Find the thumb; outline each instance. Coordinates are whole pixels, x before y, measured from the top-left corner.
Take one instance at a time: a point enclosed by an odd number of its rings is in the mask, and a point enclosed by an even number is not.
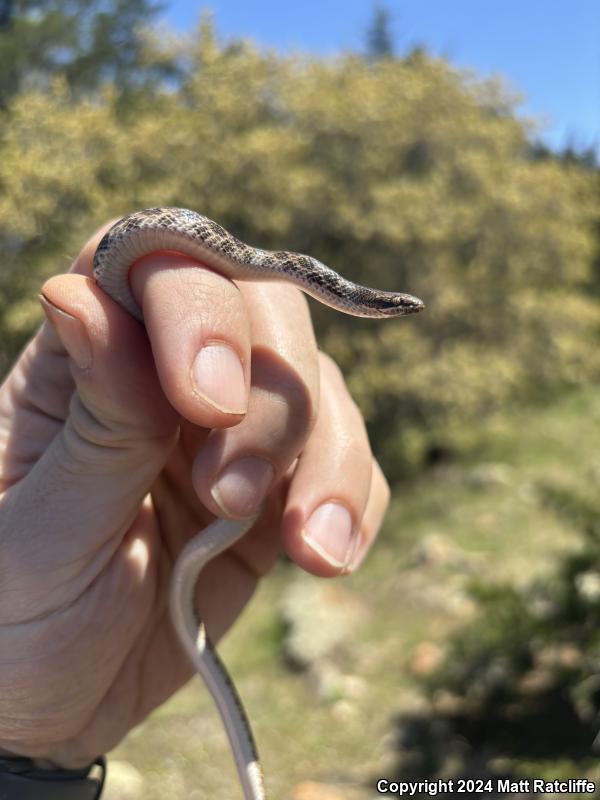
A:
[[[167,400],[159,382],[149,341],[144,328],[105,294],[91,278],[73,274],[53,277],[42,286],[41,301],[47,318],[71,360],[71,370],[79,398],[94,418],[106,428],[103,434],[124,436],[133,443],[143,443],[147,440],[171,435],[178,422],[178,415]]]
[[[109,299],[88,277],[71,274],[54,277],[42,287],[42,304],[52,329],[46,337],[49,351],[62,345],[68,355],[74,388],[65,420],[25,477],[9,489],[3,499],[2,526],[9,533],[3,555],[2,579],[7,578],[16,608],[46,613],[74,599],[111,559],[140,510],[140,503],[163,467],[177,439],[179,419],[160,387],[145,329]],[[24,372],[14,402],[26,406],[28,387],[39,384],[39,371]],[[56,389],[49,382],[44,391],[50,392]]]

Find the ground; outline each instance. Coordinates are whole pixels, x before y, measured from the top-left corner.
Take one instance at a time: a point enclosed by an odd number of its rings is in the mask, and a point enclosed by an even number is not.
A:
[[[411,485],[395,487],[393,504],[378,544],[357,575],[329,582],[301,576],[293,565],[282,562],[260,588],[252,604],[220,648],[247,707],[261,753],[269,796],[277,800],[369,800],[379,796],[374,788],[378,777],[398,778],[400,717],[420,716],[428,706],[419,681],[437,667],[450,636],[470,621],[477,609],[466,588],[474,577],[485,582],[508,580],[521,587],[552,570],[562,553],[577,546],[577,533],[540,500],[538,486],[545,481],[594,489],[600,482],[600,450],[593,441],[600,419],[600,393],[590,388],[543,407],[501,414],[473,429],[469,456],[436,468]],[[233,800],[241,795],[221,724],[199,679],[189,684],[110,754],[106,800]],[[352,623],[338,641],[323,644],[320,652],[307,655],[304,668],[291,668],[282,610],[286,597],[292,626],[310,626],[310,597],[331,606],[338,630],[343,630],[344,609]],[[552,777],[552,764],[522,764],[531,777]],[[582,767],[567,761],[562,770],[581,778]],[[585,773],[600,782],[600,771],[586,767]],[[320,620],[314,630],[327,630]]]

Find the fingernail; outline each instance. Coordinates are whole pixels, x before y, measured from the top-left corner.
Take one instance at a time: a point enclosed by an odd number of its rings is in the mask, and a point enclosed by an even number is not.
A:
[[[234,350],[224,343],[214,342],[204,346],[197,355],[192,366],[192,378],[198,392],[212,405],[226,413],[243,414],[247,411],[247,390],[242,363]]]
[[[211,490],[212,497],[222,510],[228,515],[238,517],[247,517],[257,510],[259,506],[273,482],[274,472],[273,466],[262,457],[248,456],[235,461],[223,470]]]
[[[39,295],[40,302],[48,320],[53,326],[70,357],[77,367],[82,370],[89,370],[92,365],[92,350],[90,341],[85,327],[81,320],[64,311],[55,305],[43,295]]]
[[[353,526],[351,514],[345,506],[335,502],[327,502],[318,507],[310,516],[304,527],[302,534],[304,541],[330,564],[340,569],[344,568],[352,556],[354,548]]]

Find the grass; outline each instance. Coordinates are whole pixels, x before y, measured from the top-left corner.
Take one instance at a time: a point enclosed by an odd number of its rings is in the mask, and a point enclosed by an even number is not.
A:
[[[441,467],[409,486],[399,486],[378,543],[358,574],[337,582],[364,610],[354,639],[339,658],[340,671],[359,677],[351,697],[320,701],[305,676],[287,669],[281,655],[282,630],[278,602],[290,581],[297,579],[298,569],[282,562],[259,590],[251,606],[220,648],[249,711],[263,760],[269,796],[282,800],[294,800],[294,786],[308,780],[334,785],[344,799],[365,800],[376,797],[374,776],[392,777],[394,720],[397,716],[421,708],[424,702],[414,675],[414,655],[421,642],[442,645],[474,612],[464,588],[474,576],[484,581],[508,580],[520,586],[550,569],[561,553],[576,546],[575,531],[541,502],[535,486],[551,480],[568,486],[594,488],[600,481],[600,454],[592,436],[600,424],[600,391],[590,388],[537,408],[499,415],[470,431],[470,459]],[[111,761],[130,763],[139,773],[137,784],[126,789],[123,768],[117,765],[106,792],[106,800],[169,800],[177,798],[229,800],[240,795],[221,724],[203,687],[196,680],[173,698],[111,754]],[[446,556],[419,562],[414,554],[422,542],[441,541]]]

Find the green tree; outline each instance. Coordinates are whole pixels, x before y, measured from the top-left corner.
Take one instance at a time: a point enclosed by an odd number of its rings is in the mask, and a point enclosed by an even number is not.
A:
[[[56,75],[64,75],[70,87],[81,92],[96,90],[108,81],[123,89],[134,87],[172,71],[175,65],[151,61],[144,29],[162,7],[152,0],[46,0],[4,0],[5,4],[0,11],[4,24],[0,25],[0,107],[5,107],[13,96],[24,89],[47,89]]]
[[[8,357],[37,319],[36,290],[43,276],[64,267],[91,230],[105,220],[139,207],[170,204],[192,207],[218,220],[242,238],[261,247],[309,252],[359,282],[411,292],[424,298],[427,308],[419,317],[381,324],[349,319],[315,306],[315,316],[327,347],[342,362],[391,478],[419,466],[433,451],[464,446],[469,429],[484,422],[488,414],[514,400],[537,399],[600,377],[600,351],[594,346],[600,321],[596,271],[597,173],[578,161],[532,158],[525,125],[514,113],[512,99],[498,82],[481,82],[424,53],[414,60],[384,59],[367,63],[363,57],[349,55],[334,61],[264,54],[246,42],[221,48],[207,20],[198,33],[164,51],[165,60],[176,52],[187,66],[179,90],[161,86],[139,100],[133,114],[122,114],[118,90],[109,83],[90,101],[71,90],[66,79],[56,80],[50,92],[26,91],[15,98],[9,115],[0,120],[0,241],[4,264],[0,277],[0,325]]]
[[[367,55],[373,59],[379,59],[394,56],[394,43],[391,25],[391,13],[387,7],[379,3],[375,3],[373,9],[372,18],[367,33]]]

